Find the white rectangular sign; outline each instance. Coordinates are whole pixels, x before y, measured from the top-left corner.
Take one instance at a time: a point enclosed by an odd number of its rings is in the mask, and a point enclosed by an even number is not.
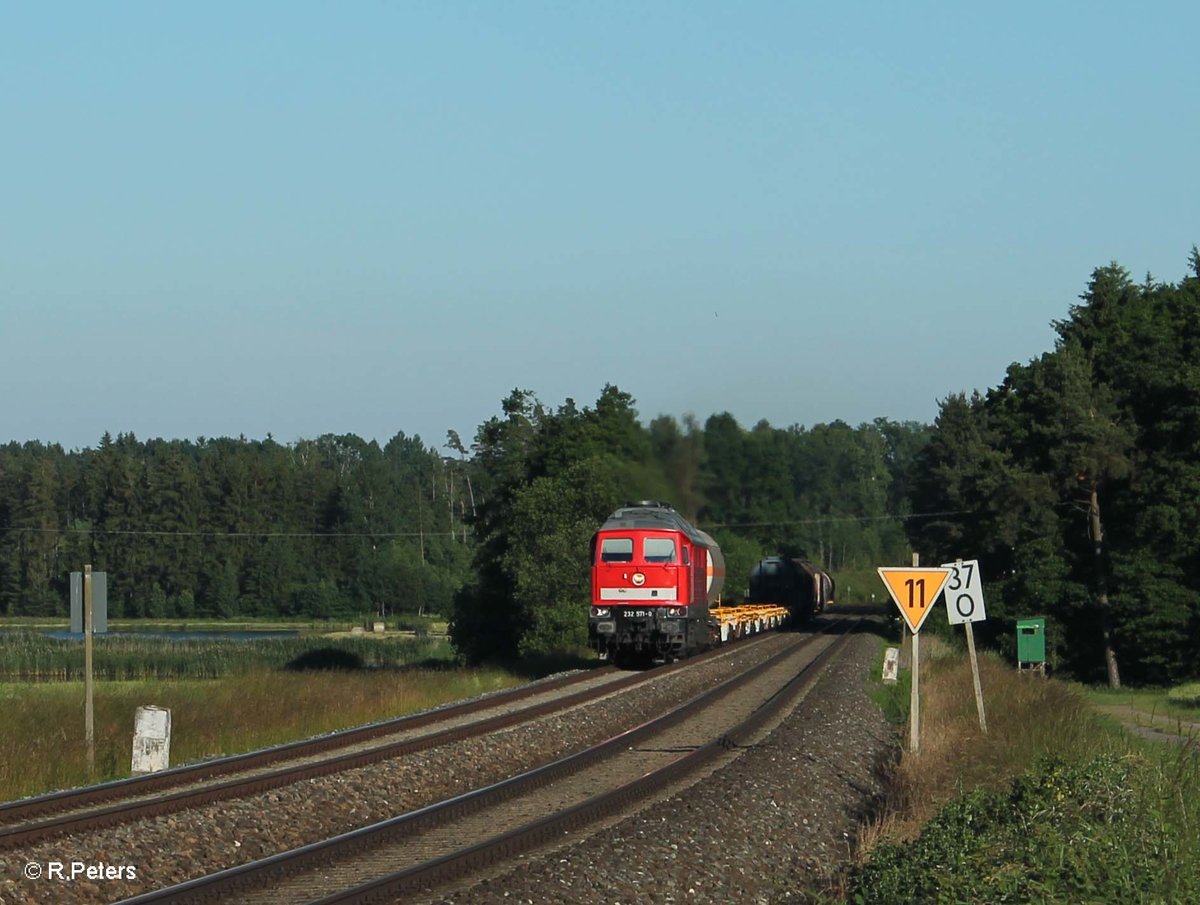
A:
[[[953,563],[943,564],[943,568],[951,569],[951,575],[944,587],[949,623],[954,625],[984,621],[986,617],[982,587],[977,560],[961,561]]]

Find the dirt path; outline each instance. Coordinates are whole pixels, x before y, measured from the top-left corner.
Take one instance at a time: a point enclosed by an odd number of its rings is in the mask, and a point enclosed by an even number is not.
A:
[[[1181,745],[1189,744],[1200,745],[1200,722],[1191,722],[1139,709],[1130,704],[1097,705],[1098,711],[1117,720],[1128,730],[1142,737],[1155,741]]]

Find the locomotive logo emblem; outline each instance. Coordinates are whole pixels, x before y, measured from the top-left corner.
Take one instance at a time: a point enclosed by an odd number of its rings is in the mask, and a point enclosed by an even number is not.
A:
[[[637,572],[632,575],[632,583],[636,586],[642,586],[645,582],[645,576],[642,572]]]

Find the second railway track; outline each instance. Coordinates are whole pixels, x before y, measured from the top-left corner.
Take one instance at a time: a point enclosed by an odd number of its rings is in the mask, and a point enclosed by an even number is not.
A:
[[[248,753],[206,761],[159,773],[0,804],[0,850],[13,849],[53,837],[93,830],[214,802],[257,794],[316,777],[325,776],[507,728],[651,681],[706,659],[729,654],[729,649],[717,649],[704,655],[647,672],[624,673],[608,668],[563,676],[438,709]]]
[[[620,690],[637,678],[606,670],[574,674],[451,706],[244,754],[207,761],[154,774],[22,800],[0,805],[0,849],[10,849],[49,837],[86,831],[144,817],[168,813],[201,804],[249,795],[306,779],[350,769],[534,719],[597,694]]]
[[[602,816],[711,762],[751,737],[816,678],[822,662],[840,641],[794,637],[776,653],[667,713],[588,748],[514,777],[350,833],[129,900],[130,904],[207,901],[259,903],[320,899],[324,902],[390,901],[479,868]],[[380,873],[380,865],[405,865],[404,870]]]
[[[220,776],[214,781],[199,780],[199,788],[175,787],[164,792],[144,792],[142,801],[108,801],[86,807],[86,812],[63,812],[1,828],[7,839],[5,858],[46,862],[66,851],[103,861],[113,850],[130,852],[141,867],[137,883],[106,885],[104,899],[75,888],[53,902],[107,901],[258,856],[346,830],[397,813],[396,807],[416,808],[475,783],[486,783],[574,750],[625,720],[645,719],[673,695],[679,700],[732,671],[735,663],[763,656],[755,651],[779,645],[791,636],[772,633],[644,673],[593,672],[586,677],[538,683],[528,693],[554,696],[550,717],[536,718],[528,701],[514,704],[511,694],[499,694],[418,717],[478,721],[489,717],[484,707],[523,708],[523,715],[501,715],[509,730],[470,729],[460,740],[435,747],[427,739],[442,730],[429,724],[420,730],[422,753],[406,755],[378,751],[393,744],[379,737],[364,743],[370,750],[353,755],[375,763],[367,769],[352,769],[353,764],[328,765],[329,755],[315,755],[317,778],[304,782],[288,777],[275,752],[265,752],[276,762],[264,766],[257,777]],[[7,808],[10,816],[26,805],[43,806],[44,799],[30,799]],[[99,790],[107,795],[139,783],[110,783]],[[287,787],[265,794],[255,794],[254,783]],[[48,796],[61,808],[70,793]],[[573,705],[571,718],[552,715]],[[585,694],[593,695],[591,704],[581,702]],[[245,764],[246,757],[226,759]],[[177,770],[174,781],[189,771]],[[631,688],[646,683],[646,691]],[[298,745],[284,747],[294,754]],[[14,901],[43,901],[36,897]]]

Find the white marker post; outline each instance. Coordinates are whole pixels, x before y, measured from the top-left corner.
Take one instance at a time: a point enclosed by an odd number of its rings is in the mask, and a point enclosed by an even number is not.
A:
[[[135,713],[135,727],[132,754],[132,774],[138,775],[165,770],[169,767],[171,724],[171,710],[151,705],[138,707]]]
[[[965,628],[980,727],[985,736],[988,732],[978,664],[973,635],[973,622],[986,620],[981,580],[977,560],[964,561],[960,559],[951,564],[943,564],[943,568],[951,569],[951,577],[946,586],[946,597],[948,618],[951,625],[963,624]]]
[[[899,649],[894,647],[890,647],[886,649],[882,673],[882,680],[884,684],[896,684],[898,676]]]

